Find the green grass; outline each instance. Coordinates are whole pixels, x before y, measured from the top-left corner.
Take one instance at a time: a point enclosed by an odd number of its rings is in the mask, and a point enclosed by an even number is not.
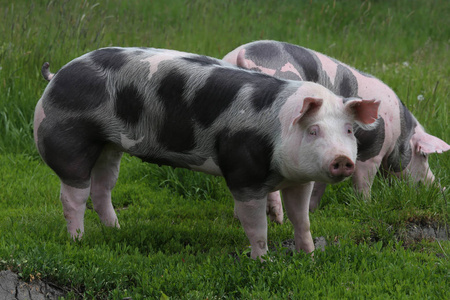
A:
[[[313,261],[308,255],[271,251],[267,263],[249,260],[247,239],[238,221],[233,218],[233,201],[222,179],[188,171],[150,165],[128,156],[123,158],[119,181],[113,193],[113,202],[118,212],[121,230],[103,227],[89,203],[86,213],[86,235],[82,242],[72,242],[67,232],[60,202],[58,178],[39,158],[32,139],[32,123],[34,108],[46,85],[39,72],[43,62],[49,61],[53,72],[75,57],[94,49],[111,45],[161,47],[221,57],[242,43],[260,39],[282,40],[320,51],[376,76],[392,87],[429,133],[450,142],[449,111],[450,87],[449,24],[450,3],[446,1],[287,1],[104,1],[100,2],[76,1],[0,1],[0,205],[0,269],[13,269],[25,280],[35,277],[55,283],[68,291],[67,298],[162,298],[166,295],[174,299],[238,298],[243,299],[356,298],[385,299],[422,298],[449,299],[450,241],[414,240],[407,235],[412,225],[449,225],[449,192],[392,180],[375,179],[371,201],[365,202],[355,196],[348,181],[328,188],[319,209],[310,216],[313,237],[324,236],[329,243],[324,252],[317,250]],[[450,187],[450,154],[430,155],[430,165],[442,186]],[[281,242],[293,238],[292,224],[286,222],[282,225],[269,224],[269,245],[280,249]]]

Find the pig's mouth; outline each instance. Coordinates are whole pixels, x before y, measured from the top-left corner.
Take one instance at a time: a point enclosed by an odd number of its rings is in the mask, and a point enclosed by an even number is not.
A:
[[[330,182],[328,182],[332,184],[334,183],[338,183],[343,181],[349,178],[351,176],[333,176],[330,174],[328,174],[328,178]]]

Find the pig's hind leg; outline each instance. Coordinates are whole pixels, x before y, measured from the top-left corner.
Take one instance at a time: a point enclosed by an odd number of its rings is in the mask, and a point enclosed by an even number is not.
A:
[[[96,127],[91,123],[85,120],[75,119],[56,120],[47,116],[36,131],[36,137],[38,149],[44,160],[55,173],[57,174],[61,181],[61,190],[60,197],[64,212],[64,216],[67,222],[67,228],[69,232],[74,239],[81,238],[84,231],[84,215],[86,206],[86,202],[90,194],[91,182],[91,172],[105,145]]]
[[[84,230],[84,215],[86,206],[86,202],[89,196],[90,187],[83,188],[79,188],[73,187],[64,183],[61,179],[61,188],[60,197],[62,204],[65,218],[67,223],[67,227],[68,231],[74,239],[79,239],[82,237]]]
[[[276,223],[281,224],[283,223],[283,216],[284,218],[282,203],[279,190],[275,192],[269,193],[268,197],[267,198],[267,207],[266,211],[270,218],[270,220]]]
[[[320,182],[316,182],[315,181],[313,190],[312,192],[309,206],[309,210],[310,212],[314,212],[318,207],[321,199],[326,189],[327,185],[326,183]]]
[[[381,157],[375,157],[370,159],[363,162],[357,160],[355,171],[352,177],[354,190],[355,190],[357,194],[361,195],[364,199],[369,200],[371,196],[371,189],[374,179],[381,164]]]
[[[112,146],[105,146],[100,156],[93,167],[91,174],[91,186],[90,193],[94,208],[103,224],[107,226],[112,226],[119,227],[118,219],[114,210],[111,199],[111,192],[117,182],[120,166],[120,161],[123,153]]]

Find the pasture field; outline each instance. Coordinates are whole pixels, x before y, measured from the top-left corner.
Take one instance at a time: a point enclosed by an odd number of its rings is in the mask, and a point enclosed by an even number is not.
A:
[[[248,241],[239,222],[233,218],[233,202],[223,179],[192,172],[142,163],[136,158],[123,156],[119,180],[113,194],[113,203],[118,212],[121,229],[103,227],[88,201],[83,241],[73,242],[68,235],[59,197],[59,180],[40,158],[34,146],[32,128],[34,108],[47,83],[40,74],[41,65],[48,60],[53,73],[74,58],[94,49],[107,46],[136,46],[166,48],[202,54],[220,58],[240,44],[261,39],[275,39],[301,45],[324,53],[381,79],[393,89],[429,133],[450,143],[450,0],[355,1],[290,1],[286,0],[218,1],[136,1],[50,1],[0,0],[0,270],[11,269],[26,281],[41,279],[61,288],[69,299],[85,298],[100,299],[156,299],[330,299],[353,298],[382,299],[450,299],[450,244],[448,240],[450,219],[450,153],[430,155],[430,166],[445,191],[393,179],[376,178],[370,201],[364,201],[354,195],[349,181],[328,188],[318,210],[310,214],[312,237],[323,237],[328,242],[323,251],[316,249],[313,260],[308,254],[289,252],[282,243],[294,238],[292,226],[288,220],[283,225],[269,224],[269,253],[265,263],[249,259]],[[437,233],[442,239],[424,235],[427,231]]]

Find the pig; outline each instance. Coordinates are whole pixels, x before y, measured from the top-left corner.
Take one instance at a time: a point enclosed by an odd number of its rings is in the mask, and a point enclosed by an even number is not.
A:
[[[50,73],[48,62],[42,68],[42,74],[49,82],[35,108],[34,137],[37,148],[43,160],[60,177],[61,187],[60,197],[69,233],[75,239],[81,238],[84,231],[84,215],[87,198],[91,197],[94,209],[105,226],[120,227],[111,200],[111,192],[117,182],[121,157],[124,152],[150,163],[183,168],[224,177],[234,200],[237,214],[251,245],[251,257],[255,259],[267,253],[267,228],[266,205],[268,193],[282,189],[288,216],[294,225],[296,248],[308,253],[315,250],[309,227],[308,204],[314,181],[333,183],[342,181],[353,173],[357,150],[352,123],[369,128],[375,124],[378,114],[379,101],[339,97],[317,83],[284,80],[254,71],[240,69],[223,61],[206,56],[163,49],[110,47],[93,51],[71,61],[54,74]]]
[[[223,59],[240,67],[259,71],[283,79],[315,82],[329,89],[336,94],[345,97],[359,97],[365,99],[376,99],[381,102],[379,107],[380,121],[369,130],[360,127],[356,122],[353,129],[358,142],[358,153],[355,172],[352,178],[354,189],[366,199],[370,197],[371,186],[378,170],[382,169],[385,175],[392,174],[400,178],[406,178],[411,177],[416,182],[420,181],[430,185],[435,179],[428,163],[428,155],[432,153],[442,153],[449,150],[450,146],[442,140],[427,133],[417,120],[396,95],[394,91],[379,79],[355,69],[337,60],[315,51],[295,45],[276,41],[264,40],[253,42],[240,46],[226,55]],[[279,223],[283,222],[283,214],[281,200],[278,192],[268,195],[268,212],[272,220]],[[310,211],[314,211],[317,207],[326,187],[326,183],[320,182],[315,183],[310,202]]]

